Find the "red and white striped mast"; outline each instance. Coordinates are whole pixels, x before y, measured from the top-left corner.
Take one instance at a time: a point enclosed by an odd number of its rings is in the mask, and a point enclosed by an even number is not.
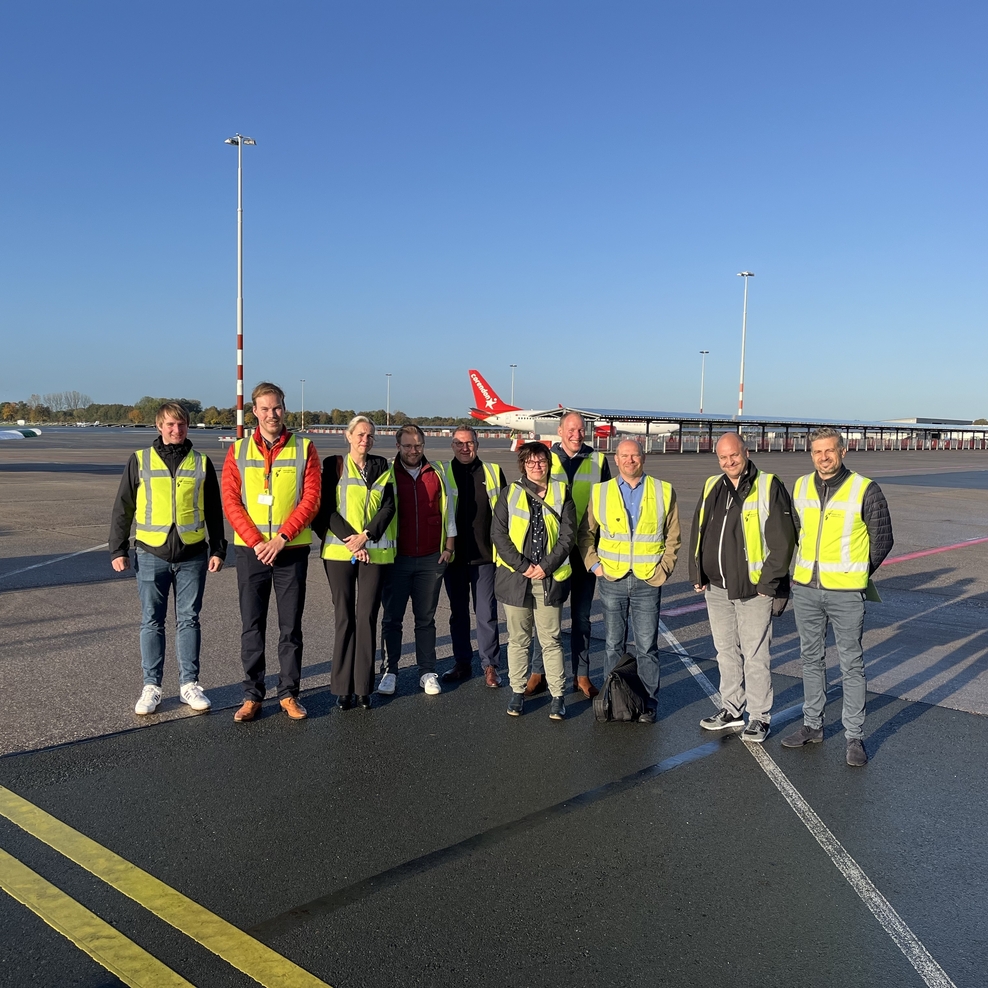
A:
[[[744,294],[740,373],[738,414],[739,418],[743,415],[744,381],[745,357],[746,329],[747,296],[748,284],[748,279],[754,276],[754,272],[749,271],[738,272],[738,276],[744,278]]]
[[[238,147],[238,236],[237,247],[238,269],[237,326],[237,439],[244,439],[244,402],[243,379],[243,248],[242,149],[243,145],[256,145],[256,140],[238,133],[224,142]]]

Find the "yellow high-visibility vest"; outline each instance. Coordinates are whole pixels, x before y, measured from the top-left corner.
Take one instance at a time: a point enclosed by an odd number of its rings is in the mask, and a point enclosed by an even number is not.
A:
[[[520,553],[524,553],[525,540],[531,523],[530,494],[520,483],[515,482],[509,485],[506,492],[508,516],[508,534],[512,543]],[[547,487],[542,514],[546,530],[547,542],[546,553],[550,553],[558,542],[560,529],[560,519],[566,494],[566,484],[554,481],[550,481]],[[569,579],[572,573],[572,567],[568,555],[564,561],[550,576],[558,582]],[[493,556],[496,564],[514,570],[497,552],[495,547]],[[552,509],[547,511],[545,505]]]
[[[825,505],[821,524],[821,504],[814,481],[815,473],[798,478],[794,488],[793,504],[799,518],[800,528],[793,575],[795,582],[805,585],[811,585],[815,566],[819,574],[820,586],[825,589],[842,590],[865,590],[868,584],[870,565],[870,537],[862,515],[864,496],[872,480],[853,471]]]
[[[255,443],[253,435],[246,439],[237,440],[234,447],[234,456],[240,473],[242,501],[249,516],[266,542],[278,535],[278,530],[301,500],[306,465],[310,441],[292,434],[273,460],[271,475],[267,476],[264,455]],[[288,543],[288,546],[311,545],[312,537],[311,528],[307,527]],[[257,499],[262,495],[271,495],[273,504],[263,504]],[[234,541],[239,545],[246,544],[235,530]]]
[[[751,583],[756,586],[761,577],[766,556],[765,545],[765,530],[769,513],[769,502],[771,485],[775,475],[758,471],[756,475],[749,493],[742,503],[742,533],[745,553],[748,565],[748,575]],[[705,484],[697,521],[697,540],[694,549],[694,556],[699,573],[700,548],[705,518],[707,498],[723,475],[709,477]]]
[[[570,493],[575,505],[577,526],[582,522],[586,514],[593,486],[600,483],[605,457],[603,453],[593,452],[581,460],[571,484],[558,453],[550,451],[551,460],[550,473],[550,480],[570,486]]]
[[[612,579],[620,579],[630,571],[638,578],[645,581],[652,579],[664,552],[665,544],[665,521],[671,507],[672,489],[670,484],[645,475],[642,479],[644,486],[637,525],[634,533],[631,532],[629,517],[616,478],[604,483],[595,484],[591,491],[594,515],[600,527],[597,552],[604,574]]]
[[[380,508],[386,486],[393,483],[393,473],[390,467],[378,478],[368,485],[348,453],[344,460],[344,469],[337,483],[336,502],[337,512],[359,533],[363,532]],[[371,564],[388,564],[393,562],[396,554],[396,539],[386,532],[378,541],[368,541],[365,545]],[[353,553],[328,529],[321,554],[322,559],[351,560]]]
[[[502,489],[496,468],[486,462],[482,462],[485,481],[485,487],[492,512]],[[448,489],[459,496],[458,488],[452,466],[453,461],[445,463],[438,461],[432,464],[437,471],[441,470],[446,481]]]
[[[139,470],[139,482],[136,494],[136,539],[149,546],[160,547],[165,544],[169,530],[174,525],[182,542],[188,545],[202,542],[206,538],[204,511],[205,456],[192,448],[177,469],[174,477],[155,449],[151,448],[136,451]]]

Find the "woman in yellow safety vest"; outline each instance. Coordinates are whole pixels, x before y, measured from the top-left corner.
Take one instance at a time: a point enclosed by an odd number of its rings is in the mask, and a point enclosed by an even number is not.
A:
[[[335,636],[330,687],[341,710],[350,709],[354,698],[363,709],[371,708],[377,627],[385,573],[395,556],[395,500],[393,475],[387,459],[370,453],[374,443],[375,426],[366,416],[358,415],[351,420],[345,431],[350,451],[344,456],[329,456],[324,459],[321,509],[312,527],[323,541],[322,556],[331,591],[335,613]]]
[[[524,692],[529,672],[529,647],[535,627],[543,652],[545,671],[551,696],[550,719],[564,720],[565,663],[561,639],[561,608],[568,594],[572,570],[569,555],[576,541],[576,510],[567,484],[551,480],[549,450],[540,442],[524,443],[517,452],[522,479],[509,485],[501,494],[494,509],[491,530],[496,565],[495,595],[505,608],[508,632],[508,667],[512,696],[507,713],[514,717],[523,713]]]

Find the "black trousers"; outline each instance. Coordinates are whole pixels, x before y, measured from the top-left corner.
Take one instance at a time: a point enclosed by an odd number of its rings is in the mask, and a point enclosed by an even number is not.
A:
[[[495,563],[460,564],[455,561],[447,566],[444,576],[444,582],[450,607],[450,630],[454,662],[471,666],[473,655],[471,632],[470,601],[472,597],[476,622],[478,649],[482,670],[492,666],[497,670],[500,665],[500,644],[497,607],[495,595]]]
[[[238,545],[235,549],[239,598],[242,622],[241,657],[244,670],[244,691],[246,699],[261,700],[265,694],[265,643],[269,602],[272,585],[275,592],[279,623],[278,653],[280,668],[277,694],[279,699],[298,695],[303,651],[302,618],[305,603],[307,570],[310,551],[309,545],[286,548],[280,552],[272,566],[261,564],[252,548]]]
[[[335,615],[335,636],[332,664],[331,687],[333,695],[371,695],[374,687],[374,662],[376,653],[377,629],[386,565],[335,560],[323,560],[331,591]]]

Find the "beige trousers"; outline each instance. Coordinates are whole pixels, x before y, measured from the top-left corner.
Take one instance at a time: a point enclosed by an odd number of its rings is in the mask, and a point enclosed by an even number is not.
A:
[[[532,590],[526,598],[526,606],[504,605],[508,635],[507,660],[510,686],[514,693],[523,693],[529,673],[529,651],[534,629],[542,649],[548,688],[553,697],[562,697],[565,692],[565,668],[561,632],[562,606],[550,606],[545,603],[541,580],[533,582]]]

